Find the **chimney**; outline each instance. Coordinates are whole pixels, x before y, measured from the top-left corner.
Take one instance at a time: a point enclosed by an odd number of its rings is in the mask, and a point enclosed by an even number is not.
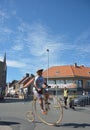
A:
[[[81,67],[84,67],[84,65],[81,65]]]
[[[74,67],[77,67],[77,63],[74,63]]]
[[[26,77],[29,77],[29,73],[26,73]]]

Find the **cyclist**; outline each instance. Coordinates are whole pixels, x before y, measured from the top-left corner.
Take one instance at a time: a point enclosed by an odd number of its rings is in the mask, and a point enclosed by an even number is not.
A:
[[[43,100],[43,96],[45,96],[45,103],[49,102],[48,101],[48,95],[49,97],[48,92],[46,89],[46,86],[48,85],[46,85],[44,77],[42,76],[43,72],[43,69],[41,69],[37,71],[37,76],[35,77],[33,91],[34,95],[38,98],[41,110],[42,114],[47,114],[46,111],[45,109],[44,111]],[[45,95],[45,93],[46,93],[46,94]]]

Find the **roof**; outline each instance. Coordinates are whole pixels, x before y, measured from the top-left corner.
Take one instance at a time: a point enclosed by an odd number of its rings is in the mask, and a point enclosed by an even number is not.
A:
[[[75,66],[71,65],[68,65],[64,66],[54,66],[48,69],[48,76],[49,78],[53,78],[62,77],[60,78],[65,77],[86,77],[90,78],[90,67],[81,66],[73,65]],[[46,77],[47,77],[47,71],[46,69],[43,73],[43,76]]]
[[[22,79],[18,81],[18,84],[25,83],[31,76],[27,73],[26,72],[26,76],[22,78]]]
[[[28,87],[34,82],[34,78],[30,78],[32,79],[28,79],[30,80],[24,84],[24,88],[27,87]]]
[[[24,81],[26,81],[24,80],[28,77],[23,77],[22,79],[17,82],[20,84]]]

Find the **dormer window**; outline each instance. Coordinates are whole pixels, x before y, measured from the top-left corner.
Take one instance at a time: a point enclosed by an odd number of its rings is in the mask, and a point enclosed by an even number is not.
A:
[[[88,72],[89,73],[90,75],[90,72]]]
[[[59,74],[60,72],[61,71],[56,71],[56,74]]]

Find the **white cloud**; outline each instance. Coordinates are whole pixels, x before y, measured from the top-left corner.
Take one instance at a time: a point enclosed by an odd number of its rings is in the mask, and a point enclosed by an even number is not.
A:
[[[10,28],[3,26],[5,27],[0,26],[0,33],[7,35],[9,35],[13,32]]]
[[[63,50],[68,49],[66,48],[70,49],[70,45],[69,48],[68,45],[66,47],[65,44],[60,42],[61,41],[56,40],[58,39],[58,37],[54,38],[56,37],[52,37],[54,36],[50,34],[48,30],[46,30],[46,29],[43,25],[36,23],[38,24],[34,25],[36,24],[32,25],[27,34],[27,38],[26,39],[28,48],[29,48],[31,54],[35,56],[40,56],[45,54],[46,52],[46,50],[47,48],[51,50],[51,54],[52,53],[59,50]]]
[[[6,11],[0,10],[0,22],[2,25],[5,21],[6,20],[10,17],[9,16]]]
[[[4,57],[0,56],[0,61],[3,61],[3,58]]]
[[[76,39],[75,42],[77,43],[81,42],[79,43],[83,43],[87,41],[88,39],[90,42],[90,28],[80,34]]]
[[[26,64],[19,61],[7,60],[7,66],[12,67],[18,68],[22,68],[26,66]]]
[[[15,51],[19,51],[23,49],[23,45],[21,44],[17,44],[15,45],[11,48]]]
[[[51,65],[54,64],[58,63],[57,62],[58,57],[60,58],[62,51],[68,50],[74,47],[70,44],[66,44],[56,39],[60,39],[57,37],[52,37],[54,36],[50,34],[48,28],[46,28],[42,25],[39,23],[34,24],[30,25],[23,22],[22,24],[21,22],[21,26],[17,26],[20,28],[17,28],[17,32],[15,33],[15,37],[12,42],[13,43],[11,47],[10,56],[12,55],[12,58],[17,59],[16,61],[7,61],[8,65],[12,67],[22,68],[23,66],[23,71],[28,69],[29,71],[32,67],[32,71],[33,70],[40,68],[47,68],[47,51],[45,50],[49,49],[50,50],[49,54]],[[17,62],[20,61],[22,60],[22,62],[20,63]],[[17,53],[18,50],[18,55]],[[27,67],[30,66],[31,66],[31,67]]]

